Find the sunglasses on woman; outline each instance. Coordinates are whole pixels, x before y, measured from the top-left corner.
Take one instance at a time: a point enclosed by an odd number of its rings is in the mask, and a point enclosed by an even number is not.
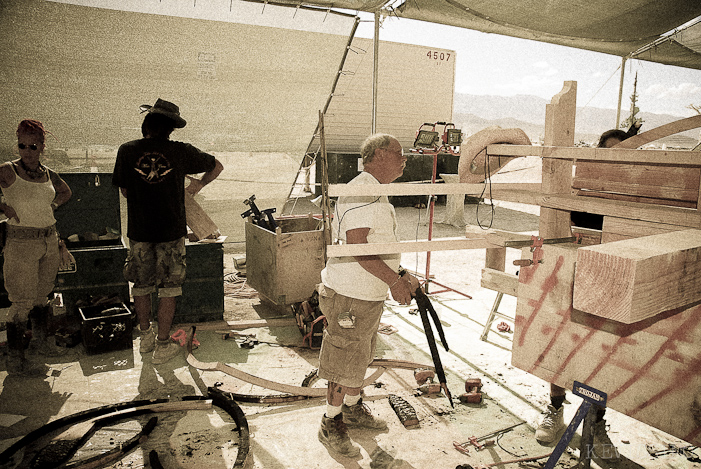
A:
[[[34,144],[26,145],[22,143],[18,143],[18,148],[21,150],[23,150],[27,148],[32,149],[30,150],[35,151],[38,149],[38,145]]]

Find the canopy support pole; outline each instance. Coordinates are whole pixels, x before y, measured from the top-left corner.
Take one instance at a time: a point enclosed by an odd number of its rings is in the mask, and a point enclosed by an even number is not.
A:
[[[622,99],[623,88],[624,78],[625,64],[628,57],[622,57],[621,69],[619,87],[619,91],[616,120],[615,127],[617,130],[620,125],[620,119]]]
[[[372,134],[376,133],[377,104],[378,84],[379,56],[378,58],[379,48],[379,40],[380,18],[381,10],[375,11],[374,20],[373,54],[373,73],[372,96],[372,113],[371,132]]]

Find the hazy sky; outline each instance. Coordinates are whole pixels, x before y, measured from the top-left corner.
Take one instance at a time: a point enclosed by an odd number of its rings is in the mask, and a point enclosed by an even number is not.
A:
[[[488,95],[535,95],[549,100],[562,89],[564,81],[571,80],[578,81],[577,105],[615,109],[618,101],[621,57],[586,51],[567,47],[447,26],[393,17],[384,19],[380,33],[380,40],[430,46],[455,50],[457,58],[455,84],[457,93]],[[642,112],[665,113],[683,117],[694,116],[696,112],[686,107],[690,104],[701,105],[701,71],[637,60],[626,61],[622,105],[623,110],[629,110],[635,72],[638,72],[638,106]],[[374,24],[371,15],[361,14],[362,21],[355,35],[368,38],[373,36]]]

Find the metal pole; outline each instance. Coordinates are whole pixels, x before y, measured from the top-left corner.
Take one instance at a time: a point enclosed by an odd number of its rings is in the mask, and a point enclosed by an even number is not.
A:
[[[615,127],[618,130],[620,123],[620,118],[622,98],[623,88],[624,76],[625,64],[627,59],[626,57],[622,57],[621,69],[619,87],[619,91],[616,120]]]
[[[380,18],[380,12],[379,10],[375,12],[374,23],[374,32],[373,45],[374,49],[373,56],[373,74],[372,97],[372,113],[371,132],[372,134],[376,133],[377,102],[378,84],[379,56],[378,58],[379,48],[379,40]]]

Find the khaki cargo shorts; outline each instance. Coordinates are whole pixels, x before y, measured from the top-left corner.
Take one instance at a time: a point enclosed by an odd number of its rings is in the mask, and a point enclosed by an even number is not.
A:
[[[318,376],[323,379],[348,387],[356,388],[361,387],[368,367],[374,359],[377,334],[382,314],[384,301],[367,301],[346,297],[319,283],[317,287],[319,294],[319,306],[326,318],[327,326],[324,331],[323,339],[320,353]]]
[[[140,242],[129,240],[129,252],[124,267],[124,276],[127,281],[133,283],[132,296],[144,296],[158,290],[158,297],[174,297],[183,295],[181,286],[184,282],[186,273],[185,238],[181,238],[173,241],[160,243]]]

